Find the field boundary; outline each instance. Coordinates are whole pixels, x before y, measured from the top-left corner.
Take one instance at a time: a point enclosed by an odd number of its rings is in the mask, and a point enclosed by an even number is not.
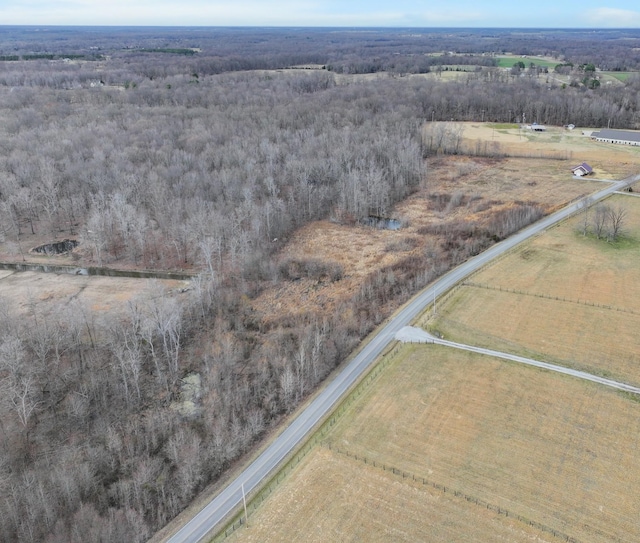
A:
[[[440,491],[444,494],[452,494],[456,497],[462,498],[469,502],[487,509],[509,518],[513,518],[521,522],[569,543],[581,543],[581,541],[560,531],[518,514],[514,513],[503,507],[492,504],[481,499],[467,494],[463,492],[400,469],[393,466],[389,466],[378,461],[368,459],[366,456],[343,450],[328,443],[321,443],[321,446],[331,451],[386,472],[395,475],[403,479],[410,479],[425,486],[429,486]]]
[[[531,292],[508,288],[500,286],[494,286],[468,281],[464,281],[459,285],[470,287],[503,292],[538,298],[575,304],[604,309],[636,315],[640,315],[640,311],[636,311],[631,309],[626,309],[615,306],[591,302],[586,300],[574,299]]]

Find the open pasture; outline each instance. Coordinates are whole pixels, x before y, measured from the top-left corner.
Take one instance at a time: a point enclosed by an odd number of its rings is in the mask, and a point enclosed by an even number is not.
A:
[[[562,170],[562,175],[556,179],[560,181],[570,179],[570,168],[582,162],[588,162],[594,169],[594,179],[619,179],[637,172],[640,161],[640,147],[601,143],[591,139],[589,135],[600,128],[578,128],[567,130],[561,127],[547,127],[545,132],[535,132],[516,126],[507,128],[493,123],[462,123],[463,148],[473,152],[480,145],[495,149],[495,154],[510,157],[521,157],[525,159],[540,159],[544,161],[537,164],[529,162],[521,167],[521,179],[528,179],[548,175],[550,171]],[[516,112],[510,112],[514,117]]]
[[[536,57],[513,55],[501,55],[496,58],[499,67],[504,68],[510,68],[519,62],[524,62],[526,69],[532,64],[540,67],[553,68],[557,65],[562,63],[562,61],[555,59]]]
[[[612,390],[586,382],[469,353],[464,353],[433,345],[403,346],[396,359],[364,393],[349,407],[326,438],[325,446],[315,449],[249,520],[249,528],[237,531],[232,541],[315,541],[565,541],[596,542],[637,540],[640,536],[637,514],[640,497],[639,403]]]
[[[533,541],[540,543],[556,541],[554,537],[541,530],[508,517],[484,506],[470,505],[465,498],[436,489],[432,485],[406,478],[323,446],[310,453],[291,475],[249,520],[249,527],[238,530],[226,540],[240,542],[299,541],[318,543],[329,541],[382,543],[390,541],[412,543],[416,541],[458,543],[469,541],[470,534],[491,534],[491,541],[521,543]]]
[[[625,72],[607,71],[602,72],[598,73],[605,78],[604,80],[606,81],[610,79],[614,79],[620,82],[626,82],[630,77],[634,76],[638,77],[638,72]]]
[[[615,244],[582,235],[581,230],[585,215],[579,215],[521,246],[502,259],[476,274],[455,291],[439,309],[437,318],[428,321],[428,326],[452,340],[511,352],[526,353],[532,357],[553,362],[640,385],[640,339],[637,334],[640,324],[638,305],[640,298],[640,256],[637,251],[640,238],[640,199],[620,195],[608,200],[608,204],[627,209],[626,238]]]

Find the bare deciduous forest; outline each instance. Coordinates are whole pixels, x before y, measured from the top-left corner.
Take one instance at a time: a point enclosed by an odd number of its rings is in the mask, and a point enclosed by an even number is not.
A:
[[[575,67],[576,85],[551,84],[546,73],[530,69],[518,74],[498,68],[489,52],[552,55],[576,66],[593,62],[600,70],[640,69],[637,33],[626,32],[380,31],[369,33],[304,29],[107,29],[3,27],[0,34],[0,237],[20,255],[26,234],[81,241],[75,257],[84,264],[194,272],[190,290],[178,298],[151,283],[145,296],[128,303],[124,315],[96,318],[89,308],[72,302],[56,309],[54,318],[34,303],[27,318],[17,318],[8,303],[0,304],[0,541],[97,542],[144,541],[161,528],[310,392],[394,306],[452,266],[541,216],[542,210],[525,204],[495,218],[486,228],[452,222],[434,229],[448,239],[442,250],[423,253],[371,277],[332,313],[266,323],[255,316],[250,302],[266,285],[306,277],[339,282],[343,272],[335,262],[277,260],[280,245],[298,228],[318,218],[353,224],[371,215],[385,218],[395,204],[428,182],[427,160],[432,153],[458,152],[454,130],[423,142],[423,124],[436,120],[514,121],[517,114],[544,124],[638,128],[640,78],[611,87],[587,88]],[[181,379],[193,372],[202,378],[197,410],[187,417],[169,406],[180,395]],[[407,75],[433,72],[445,63],[478,66],[456,82]],[[386,72],[384,79],[338,79],[338,75]]]

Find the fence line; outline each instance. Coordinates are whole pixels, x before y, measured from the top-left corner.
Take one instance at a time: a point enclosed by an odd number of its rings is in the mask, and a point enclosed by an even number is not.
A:
[[[546,294],[536,293],[515,289],[511,289],[500,286],[495,286],[467,281],[463,281],[460,286],[465,286],[509,293],[517,294],[525,296],[533,297],[575,304],[604,309],[636,315],[640,315],[640,312],[630,309],[626,309],[614,306],[584,300],[567,298],[562,296],[555,296]]]
[[[411,479],[416,482],[425,486],[429,486],[445,494],[448,493],[464,499],[469,502],[495,512],[503,516],[515,519],[541,531],[552,535],[569,543],[581,543],[579,540],[560,531],[518,514],[514,513],[503,507],[492,504],[481,499],[467,494],[463,492],[416,475],[386,464],[370,460],[365,456],[354,453],[347,450],[343,450],[329,443],[322,443],[321,446],[327,448],[331,451],[345,456],[372,466],[376,468],[393,474],[404,479]]]

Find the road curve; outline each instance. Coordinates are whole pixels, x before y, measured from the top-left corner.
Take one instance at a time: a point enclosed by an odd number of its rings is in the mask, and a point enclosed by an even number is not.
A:
[[[407,326],[401,329],[396,336],[399,341],[436,344],[467,351],[481,354],[512,361],[522,364],[528,365],[567,375],[631,393],[640,394],[640,388],[629,384],[609,379],[585,372],[545,362],[480,347],[476,347],[464,344],[457,343],[438,338],[419,328]]]
[[[174,535],[168,539],[168,543],[198,543],[235,509],[242,503],[242,485],[247,494],[258,486],[322,419],[368,367],[375,361],[387,344],[393,340],[397,332],[418,316],[434,299],[447,291],[460,281],[492,260],[528,238],[563,220],[580,210],[582,199],[567,206],[494,246],[447,273],[429,287],[418,294],[390,319],[340,373],[333,378],[307,407],[298,416],[238,477],[233,480],[209,503]],[[602,199],[617,191],[623,190],[640,179],[640,174],[614,183],[588,197],[594,202]]]

